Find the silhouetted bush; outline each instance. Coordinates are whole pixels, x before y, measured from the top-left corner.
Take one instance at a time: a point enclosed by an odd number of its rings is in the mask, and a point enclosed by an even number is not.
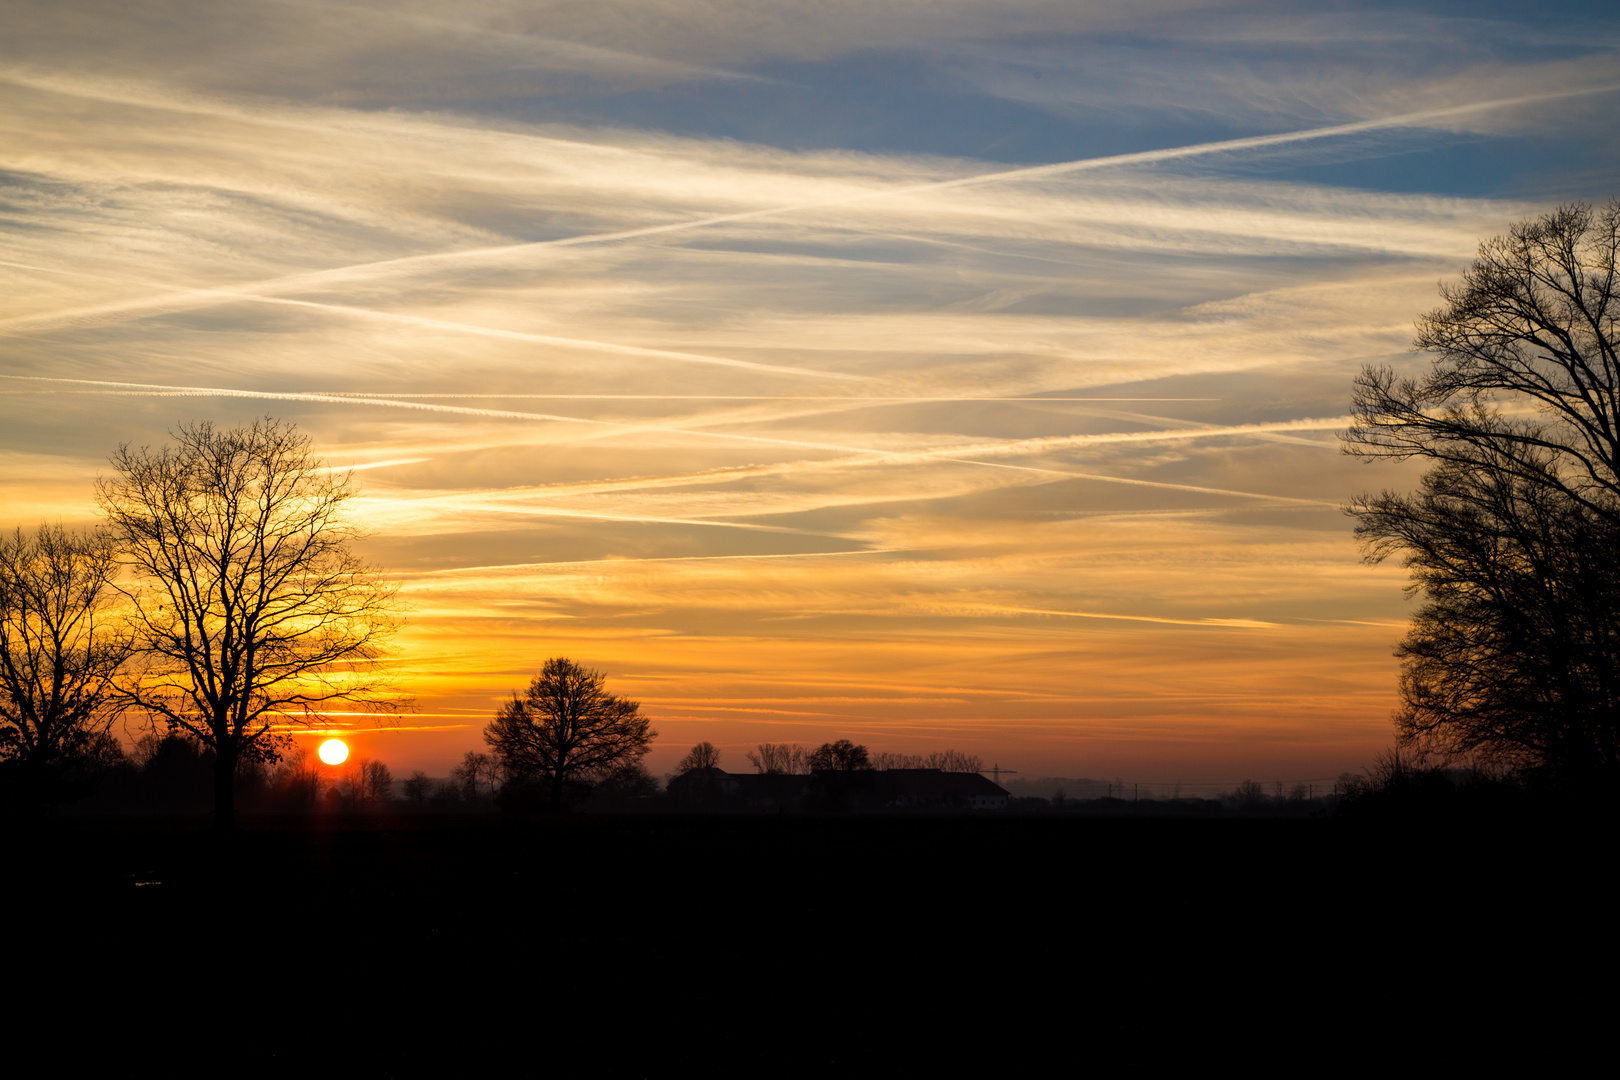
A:
[[[84,806],[92,809],[110,801],[116,802],[135,770],[116,739],[106,732],[96,732],[85,736],[68,752],[44,762],[32,762],[23,757],[0,760],[0,811],[30,814],[66,806]]]
[[[1342,774],[1335,788],[1337,817],[1360,819],[1419,820],[1430,819],[1485,819],[1521,817],[1564,800],[1566,793],[1562,788],[1538,792],[1518,774],[1431,763],[1396,749],[1382,753],[1364,775]]]

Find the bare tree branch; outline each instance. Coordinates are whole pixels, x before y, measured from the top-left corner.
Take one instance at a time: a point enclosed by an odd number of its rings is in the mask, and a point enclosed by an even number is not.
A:
[[[156,449],[121,446],[111,457],[114,475],[97,481],[98,500],[132,571],[132,583],[122,588],[130,609],[138,652],[119,689],[124,703],[193,736],[216,754],[216,818],[223,828],[233,823],[233,775],[241,762],[272,759],[287,745],[286,726],[325,724],[324,709],[336,703],[383,711],[409,706],[384,679],[379,663],[385,645],[399,627],[395,584],[382,580],[348,549],[359,534],[342,513],[354,493],[348,475],[332,473],[311,453],[311,442],[291,425],[266,418],[246,428],[219,430],[207,422],[180,426],[171,445]]]
[[[1395,723],[1403,747],[1613,779],[1620,770],[1620,632],[1613,615],[1620,602],[1620,360],[1617,356],[1617,250],[1620,246],[1620,199],[1599,210],[1577,204],[1514,226],[1508,235],[1485,242],[1458,286],[1441,288],[1446,305],[1419,320],[1416,346],[1436,356],[1423,379],[1401,379],[1388,369],[1366,368],[1356,382],[1353,426],[1345,437],[1346,451],[1361,457],[1419,458],[1432,463],[1416,493],[1364,495],[1348,504],[1369,561],[1400,555],[1411,572],[1409,591],[1424,598],[1400,650],[1402,706]]]
[[[111,610],[118,557],[106,533],[73,534],[57,526],[42,526],[30,537],[18,530],[10,537],[0,537],[0,760],[14,760],[31,771],[75,755],[97,734],[106,730],[119,708],[112,677],[130,653],[130,633]]]

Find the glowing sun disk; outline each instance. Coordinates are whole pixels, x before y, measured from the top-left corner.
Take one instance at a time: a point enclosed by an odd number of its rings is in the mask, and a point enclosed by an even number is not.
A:
[[[338,765],[343,763],[349,755],[349,747],[342,740],[333,738],[322,742],[318,749],[318,755],[323,763],[330,765]]]

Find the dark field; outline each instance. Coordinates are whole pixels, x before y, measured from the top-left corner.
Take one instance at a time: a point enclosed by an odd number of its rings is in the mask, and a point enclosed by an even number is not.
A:
[[[565,1072],[580,1075],[931,1073],[1132,1067],[1203,1070],[1285,1061],[1292,1070],[1375,1069],[1392,1052],[1418,1063],[1529,1054],[1529,1031],[1597,1032],[1614,1005],[1609,991],[1586,992],[1583,972],[1613,973],[1612,833],[1541,825],[1477,832],[1455,824],[1425,828],[1323,819],[1201,821],[1014,817],[862,818],[581,815],[515,822],[495,818],[247,819],[238,837],[218,839],[197,819],[62,819],[12,828],[8,906],[14,946],[13,994],[47,986],[97,1010],[73,1053],[116,1053],[136,1040],[175,1040],[229,1063],[228,1072],[291,1071],[343,1061],[377,1075]],[[1568,1042],[1537,1046],[1535,1061],[1555,1060]]]

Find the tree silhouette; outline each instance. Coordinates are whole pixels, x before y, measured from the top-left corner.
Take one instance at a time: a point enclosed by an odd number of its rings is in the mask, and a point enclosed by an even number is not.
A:
[[[1431,463],[1416,493],[1361,496],[1349,505],[1370,561],[1400,554],[1423,601],[1400,648],[1402,709],[1395,716],[1400,746],[1412,751],[1473,754],[1519,766],[1544,767],[1566,775],[1617,777],[1620,767],[1620,639],[1612,613],[1620,606],[1620,359],[1616,355],[1620,294],[1615,255],[1620,244],[1620,199],[1597,211],[1579,203],[1513,226],[1508,235],[1485,242],[1459,285],[1442,287],[1444,306],[1419,320],[1416,347],[1434,354],[1433,366],[1422,379],[1401,379],[1386,368],[1367,368],[1357,380],[1347,452],[1369,458],[1419,459]]]
[[[808,760],[809,767],[815,771],[856,771],[872,769],[869,752],[865,746],[858,745],[845,738],[832,742],[826,743],[810,753]]]
[[[115,594],[116,554],[106,533],[73,534],[57,526],[41,526],[35,534],[0,537],[0,760],[12,762],[30,784],[38,781],[43,770],[79,755],[110,724],[116,709],[113,675],[131,651],[129,634],[107,610]]]
[[[490,797],[493,798],[501,782],[502,764],[489,754],[468,750],[460,764],[452,770],[451,780],[458,785],[466,801],[477,803],[480,799],[480,784],[488,784]]]
[[[396,630],[395,585],[380,580],[348,547],[358,534],[342,514],[353,493],[348,475],[328,470],[293,426],[266,418],[246,428],[221,430],[208,423],[181,425],[162,449],[120,447],[112,456],[113,476],[97,481],[98,499],[135,579],[124,589],[135,630],[134,665],[120,685],[124,703],[197,740],[214,753],[216,825],[229,829],[235,824],[234,777],[241,763],[274,759],[288,746],[287,725],[326,725],[323,710],[338,703],[378,710],[401,706],[377,672],[382,646]]]
[[[392,800],[393,779],[391,771],[385,763],[371,759],[363,759],[352,763],[344,778],[346,792],[352,804],[385,804]]]
[[[872,767],[878,770],[903,769],[936,769],[946,772],[976,773],[984,771],[984,765],[981,757],[952,749],[922,755],[883,751],[873,755],[871,761]]]
[[[746,752],[746,758],[759,774],[782,775],[801,775],[809,772],[808,755],[802,747],[796,744],[774,744],[758,744],[756,751]]]
[[[431,780],[425,772],[420,770],[414,770],[403,783],[403,792],[406,799],[419,809],[421,808],[431,794],[432,786]]]
[[[676,765],[676,773],[681,774],[703,769],[718,768],[721,758],[721,754],[718,748],[708,741],[702,741],[694,746]]]
[[[570,782],[597,780],[626,763],[636,762],[647,753],[655,734],[636,703],[605,692],[605,676],[560,656],[548,660],[522,696],[514,694],[485,729],[484,737],[510,779],[547,785],[553,809],[563,808],[565,789]]]

